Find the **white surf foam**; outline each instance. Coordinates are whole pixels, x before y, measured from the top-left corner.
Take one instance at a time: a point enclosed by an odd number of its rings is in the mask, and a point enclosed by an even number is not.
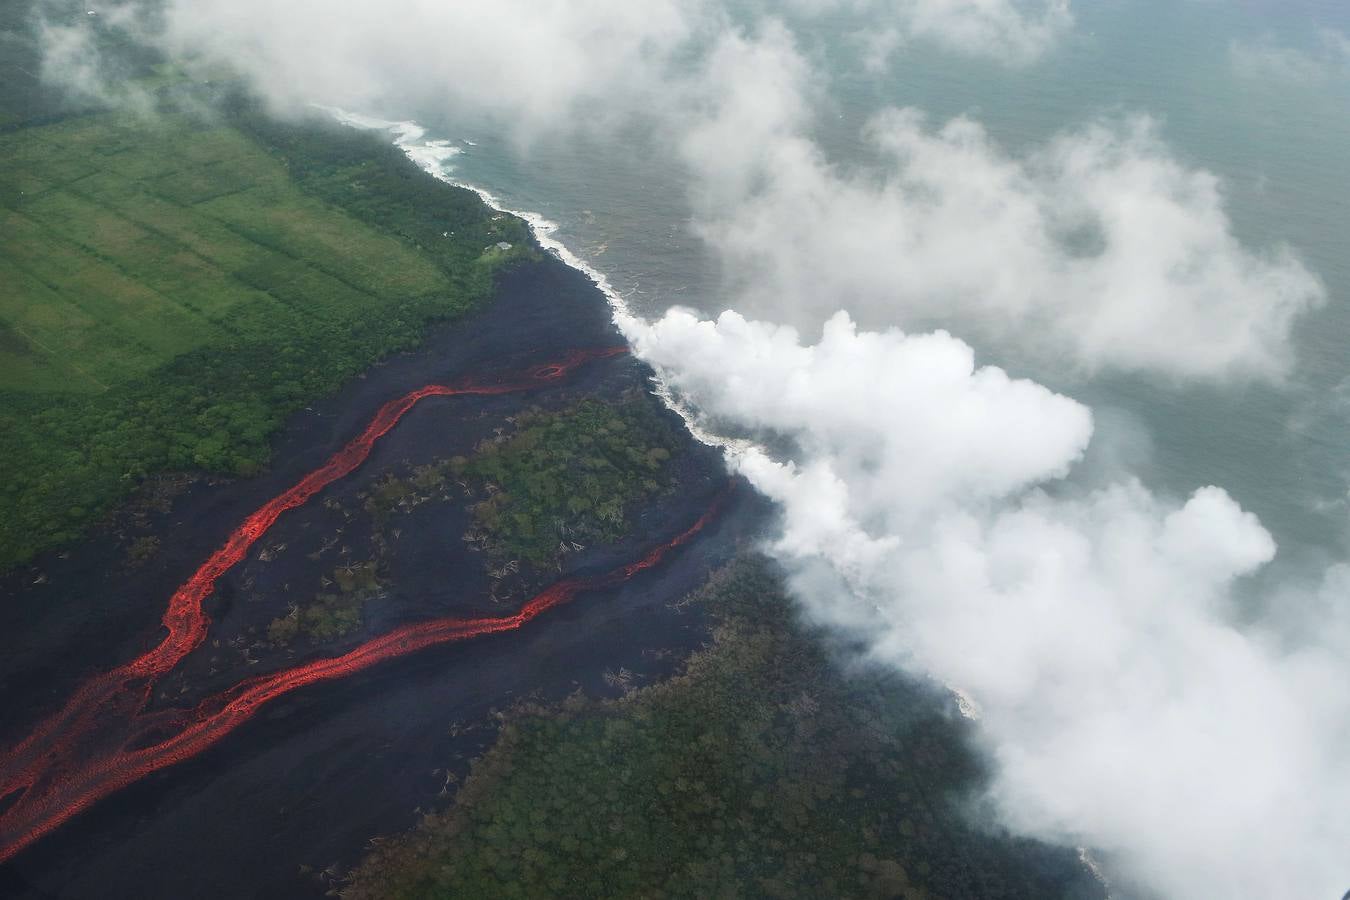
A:
[[[633,334],[646,327],[646,322],[633,313],[625,299],[614,287],[606,275],[572,252],[557,236],[560,225],[535,212],[512,208],[496,195],[481,187],[455,178],[449,161],[464,151],[448,140],[427,140],[427,130],[416,122],[386,120],[336,108],[318,106],[342,124],[363,130],[385,131],[409,158],[430,175],[444,182],[474,192],[487,205],[498,212],[512,215],[526,222],[538,244],[565,264],[584,274],[605,297],[611,309],[614,322],[624,336],[630,340]],[[717,434],[707,429],[695,412],[675,396],[667,384],[658,376],[653,379],[654,393],[666,406],[679,415],[694,438],[706,445],[719,448],[734,460],[756,447],[750,442]]]

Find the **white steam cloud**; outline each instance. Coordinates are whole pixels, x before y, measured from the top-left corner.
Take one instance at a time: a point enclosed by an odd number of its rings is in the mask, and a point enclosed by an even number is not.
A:
[[[916,109],[890,109],[873,118],[867,135],[879,161],[846,171],[836,166],[807,137],[811,73],[782,29],[770,29],[756,40],[726,37],[711,57],[704,81],[709,85],[737,84],[735,91],[717,90],[704,119],[687,128],[680,149],[697,178],[698,228],[726,259],[739,305],[805,324],[820,321],[844,302],[867,323],[940,319],[1074,363],[1085,371],[1104,369],[1154,372],[1173,377],[1280,377],[1291,363],[1290,332],[1299,315],[1325,301],[1324,287],[1286,247],[1254,252],[1236,240],[1216,177],[1178,162],[1160,138],[1156,124],[1144,116],[1098,123],[1061,135],[1023,159],[997,148],[978,123],[963,117],[933,128]]]
[[[525,140],[556,128],[632,112],[660,95],[671,54],[691,41],[713,15],[703,0],[474,0],[358,0],[337,5],[319,0],[294,0],[281,4],[265,0],[183,0],[168,3],[162,43],[182,58],[197,56],[214,63],[225,62],[246,76],[281,108],[293,108],[316,102],[347,108],[379,110],[393,104],[435,104],[461,115],[485,115],[508,123]]]
[[[981,735],[995,767],[989,798],[1004,821],[1024,833],[1101,850],[1124,871],[1173,898],[1335,897],[1350,877],[1344,850],[1350,843],[1350,757],[1342,751],[1350,730],[1350,618],[1332,593],[1347,577],[1335,569],[1322,596],[1289,592],[1280,606],[1285,625],[1316,622],[1323,639],[1290,643],[1236,626],[1232,584],[1272,560],[1276,545],[1260,523],[1217,487],[1203,487],[1182,503],[1159,499],[1133,479],[1087,493],[1063,481],[1091,438],[1091,416],[1082,405],[994,368],[976,368],[970,348],[946,334],[860,333],[842,312],[828,321],[819,344],[805,347],[795,331],[725,313],[714,323],[677,309],[654,324],[627,323],[635,347],[680,395],[706,416],[791,437],[799,449],[796,460],[778,461],[753,448],[733,456],[734,466],[783,509],[782,532],[770,549],[790,566],[797,591],[814,617],[865,639],[877,659],[959,686],[979,706]]]
[[[222,63],[246,76],[281,109],[297,109],[312,103],[377,111],[393,105],[438,105],[456,113],[493,117],[526,142],[553,130],[600,127],[643,112],[677,105],[683,64],[716,36],[763,15],[756,0],[726,3],[715,0],[422,0],[354,0],[337,5],[319,0],[167,0],[155,16],[155,30],[144,35],[183,62]],[[1066,0],[798,0],[788,5],[790,14],[807,17],[842,10],[885,18],[895,35],[1011,62],[1029,62],[1047,51],[1072,23]],[[90,22],[84,20],[51,33],[50,52],[61,57],[61,69],[88,64],[97,55],[62,53]],[[104,18],[145,18],[146,0],[92,0],[90,8]]]

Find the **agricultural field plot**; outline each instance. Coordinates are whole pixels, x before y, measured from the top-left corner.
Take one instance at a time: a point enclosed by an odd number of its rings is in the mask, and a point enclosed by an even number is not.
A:
[[[435,264],[402,243],[303,193],[287,176],[282,164],[236,130],[170,117],[146,123],[103,114],[0,136],[0,318],[6,338],[0,342],[0,390],[97,392],[147,372],[194,348],[232,339],[241,324],[230,313],[248,305],[266,321],[269,306],[284,305],[291,314],[327,321],[346,320],[361,306],[380,306],[386,299],[423,296],[444,288],[444,277]]]

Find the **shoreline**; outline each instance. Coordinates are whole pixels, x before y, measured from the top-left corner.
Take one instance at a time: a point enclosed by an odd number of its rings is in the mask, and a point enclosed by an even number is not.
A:
[[[445,165],[462,151],[447,140],[423,140],[427,134],[426,128],[413,120],[393,121],[316,104],[315,108],[323,111],[340,124],[363,131],[382,131],[392,136],[392,143],[428,175],[447,184],[472,192],[488,207],[499,213],[516,217],[525,223],[534,239],[547,253],[586,278],[605,299],[611,311],[613,324],[631,346],[630,329],[642,321],[632,310],[604,273],[575,254],[555,235],[561,225],[536,212],[512,208],[490,191],[473,183],[455,179]],[[686,430],[701,443],[721,450],[732,459],[752,447],[747,442],[713,433],[702,427],[695,412],[678,398],[657,372],[651,378],[655,395],[683,420]]]

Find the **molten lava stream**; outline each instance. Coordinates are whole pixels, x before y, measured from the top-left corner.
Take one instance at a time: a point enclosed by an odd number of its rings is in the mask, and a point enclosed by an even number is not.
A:
[[[453,385],[429,385],[383,405],[362,432],[317,469],[251,514],[172,596],[161,622],[168,632],[159,645],[126,664],[91,679],[78,688],[62,708],[39,724],[29,735],[0,758],[0,804],[20,790],[25,793],[0,816],[0,831],[8,832],[7,821],[37,787],[61,779],[64,771],[78,767],[77,756],[87,754],[100,737],[95,720],[130,722],[147,705],[156,681],[204,641],[210,622],[202,607],[220,577],[240,561],[283,512],[300,506],[325,487],[355,470],[369,455],[376,442],[422,399],[435,396],[496,395],[538,388],[560,380],[585,363],[626,353],[624,346],[570,352],[560,360],[538,365],[511,379],[491,383],[468,379]],[[0,861],[11,855],[10,842],[2,837],[6,849],[0,849]]]
[[[689,542],[711,521],[720,505],[721,498],[688,529],[637,561],[598,576],[569,578],[558,582],[536,595],[514,615],[494,618],[446,618],[405,625],[337,657],[319,659],[245,681],[205,701],[188,713],[167,711],[142,717],[152,726],[173,720],[182,730],[152,747],[118,751],[65,774],[44,793],[26,792],[0,819],[0,863],[106,796],[154,772],[198,755],[254,716],[264,704],[308,684],[342,678],[391,660],[434,646],[494,633],[516,630],[548,610],[566,604],[582,592],[616,586],[661,563],[671,551]]]

